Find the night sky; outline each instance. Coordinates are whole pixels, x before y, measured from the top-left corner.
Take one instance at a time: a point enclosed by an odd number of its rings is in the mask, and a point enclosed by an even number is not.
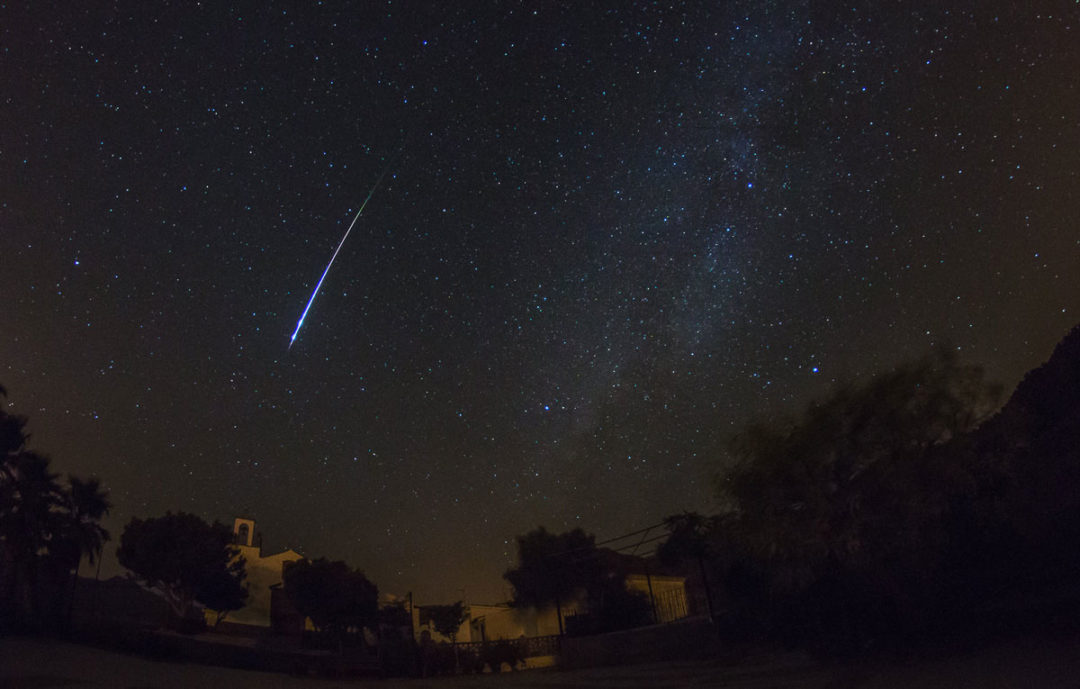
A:
[[[834,388],[946,345],[985,367],[1009,391],[1080,318],[1080,6],[1073,2],[849,3],[726,2],[677,4],[568,2],[320,3],[133,2],[0,4],[0,381],[8,390],[8,411],[30,417],[31,447],[51,455],[55,471],[99,475],[112,493],[114,539],[128,519],[184,509],[209,519],[256,518],[269,551],[287,547],[360,566],[383,592],[415,592],[418,602],[496,602],[509,594],[500,574],[515,561],[514,536],[542,524],[555,531],[580,526],[604,540],[684,510],[711,510],[713,478],[726,438],[749,420],[795,411]],[[383,169],[389,169],[344,245],[292,349],[288,337],[346,228]],[[112,544],[102,574],[117,574]]]

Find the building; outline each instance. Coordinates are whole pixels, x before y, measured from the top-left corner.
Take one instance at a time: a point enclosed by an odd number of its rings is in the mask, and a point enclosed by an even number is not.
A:
[[[456,639],[460,643],[471,643],[509,639],[530,638],[559,635],[559,626],[555,607],[541,609],[512,607],[508,604],[485,605],[481,604],[471,604],[466,606],[467,617],[460,627]],[[415,606],[413,610],[413,626],[415,637],[419,642],[426,637],[438,642],[448,640],[436,631],[424,606]],[[576,613],[577,607],[571,604],[564,607],[563,618]]]
[[[255,534],[255,520],[236,517],[233,528],[234,544],[245,561],[246,581],[249,597],[244,608],[228,613],[226,620],[230,627],[237,625],[245,625],[254,629],[274,627],[276,631],[298,631],[303,628],[303,621],[287,602],[282,589],[283,575],[285,565],[305,558],[291,548],[271,555],[262,555],[261,538]],[[207,621],[212,623],[217,613],[206,611]]]
[[[648,597],[655,623],[668,623],[688,616],[689,612],[687,603],[686,578],[679,576],[640,574],[627,574],[626,579],[626,585],[628,590],[639,592]]]
[[[460,627],[456,638],[459,643],[473,643],[509,639],[533,638],[559,635],[561,629],[555,606],[538,609],[513,607],[508,604],[488,605],[471,604],[466,606],[467,618]],[[650,574],[626,574],[625,581],[626,589],[642,594],[647,600],[655,623],[662,624],[688,617],[685,577]],[[435,630],[422,605],[413,608],[413,630],[418,641],[426,636],[435,641],[449,641]],[[587,612],[587,606],[582,598],[565,601],[561,607],[564,630],[568,619]]]

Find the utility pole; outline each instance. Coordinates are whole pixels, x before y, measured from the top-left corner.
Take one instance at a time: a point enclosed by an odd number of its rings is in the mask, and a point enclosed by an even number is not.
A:
[[[648,561],[644,559],[644,566],[651,606],[653,621],[654,624],[658,624],[659,622],[655,598],[651,579],[651,575],[649,570]]]
[[[413,594],[410,590],[407,595],[408,601],[408,611],[410,623],[410,638],[415,641],[415,631],[413,615]]]

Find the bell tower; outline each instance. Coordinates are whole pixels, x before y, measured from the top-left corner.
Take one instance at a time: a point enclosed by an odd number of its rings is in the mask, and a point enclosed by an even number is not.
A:
[[[246,546],[250,547],[254,546],[255,540],[254,534],[255,528],[255,521],[251,519],[241,518],[235,518],[234,523],[233,532],[235,545]]]

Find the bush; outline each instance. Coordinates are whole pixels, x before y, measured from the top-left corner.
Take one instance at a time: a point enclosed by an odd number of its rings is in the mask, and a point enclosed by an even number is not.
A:
[[[453,647],[445,642],[436,643],[430,642],[421,645],[421,661],[425,676],[446,675],[451,675],[455,673],[455,659]]]
[[[498,640],[484,645],[481,652],[481,667],[486,664],[490,668],[492,673],[499,673],[504,662],[513,670],[525,662],[519,651],[517,644],[506,640]]]

